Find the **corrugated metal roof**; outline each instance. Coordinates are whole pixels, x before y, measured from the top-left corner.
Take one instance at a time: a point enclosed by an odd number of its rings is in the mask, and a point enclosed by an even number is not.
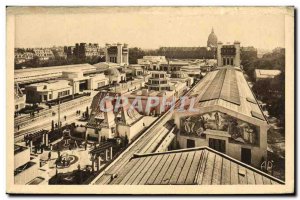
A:
[[[209,86],[203,95],[200,99],[201,103],[203,101],[207,101],[217,99],[222,99],[238,105],[240,105],[239,91],[238,89],[237,80],[234,68],[230,69],[229,68],[225,68],[219,70],[212,81],[210,82]]]
[[[207,147],[202,147],[200,148],[186,149],[166,152],[138,155],[134,158],[118,173],[116,178],[111,181],[110,184],[143,185],[213,185],[211,184],[223,185],[254,184],[259,185],[284,184],[284,182],[280,180],[232,158]]]
[[[231,68],[225,67],[227,68],[221,68],[217,70],[209,72],[201,81],[193,91],[189,95],[189,97],[193,97],[197,96],[195,107],[200,109],[201,108],[209,107],[214,106],[220,106],[233,111],[237,113],[242,114],[249,117],[253,117],[252,112],[260,114],[263,117],[255,118],[261,120],[266,121],[260,108],[258,104],[256,103],[255,98],[243,74],[243,72],[232,67]]]

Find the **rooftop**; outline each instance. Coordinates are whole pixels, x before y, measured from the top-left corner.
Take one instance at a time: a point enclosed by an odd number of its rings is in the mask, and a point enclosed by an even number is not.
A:
[[[202,147],[198,148],[194,148],[171,151],[159,153],[154,153],[135,155],[124,168],[119,171],[116,178],[112,180],[109,184],[132,185],[211,185],[215,184],[220,185],[235,185],[242,184],[263,185],[284,184],[284,182],[252,167],[208,147]]]
[[[78,64],[74,65],[64,65],[60,66],[42,67],[33,68],[19,69],[14,71],[14,79],[18,81],[26,80],[29,78],[33,79],[37,79],[40,76],[51,75],[55,75],[59,76],[61,75],[63,71],[78,71],[87,72],[96,70],[96,67],[92,66],[94,65],[86,64]]]
[[[69,81],[67,80],[48,80],[50,81],[46,81],[37,83],[30,84],[29,86],[33,86],[36,87],[40,86],[44,86],[48,85],[53,87],[58,86],[56,87],[62,86],[60,87],[65,87],[65,85],[69,85]],[[45,89],[47,89],[46,87]]]
[[[255,71],[256,77],[262,78],[273,77],[278,75],[282,72],[279,70],[270,70],[256,69]]]
[[[189,96],[197,98],[195,107],[199,108],[214,107],[222,107],[227,110],[233,111],[234,113],[243,115],[250,118],[261,121],[266,121],[266,120],[258,104],[256,99],[244,77],[243,73],[240,69],[231,67],[224,67],[222,68],[218,68],[217,70],[209,72],[193,90]]]

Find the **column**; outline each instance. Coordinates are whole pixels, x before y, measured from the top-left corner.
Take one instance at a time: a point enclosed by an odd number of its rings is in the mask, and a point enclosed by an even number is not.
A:
[[[92,170],[94,173],[94,165],[95,159],[94,155],[91,155],[92,163]]]
[[[108,161],[109,160],[108,157],[108,149],[106,149],[105,152],[105,160]]]
[[[45,146],[48,146],[48,133],[45,133],[43,137],[44,140],[43,143]]]
[[[100,155],[98,155],[97,160],[97,171],[101,170],[100,169],[101,163],[101,159]]]
[[[114,148],[110,147],[110,159],[114,158],[113,157],[113,149]]]
[[[32,140],[31,139],[29,144],[30,148],[30,152],[32,152],[33,144]]]

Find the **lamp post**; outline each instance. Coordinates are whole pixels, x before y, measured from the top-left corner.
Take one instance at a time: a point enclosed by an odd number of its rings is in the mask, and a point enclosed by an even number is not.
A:
[[[61,127],[60,122],[60,93],[58,96],[58,130],[59,132]]]

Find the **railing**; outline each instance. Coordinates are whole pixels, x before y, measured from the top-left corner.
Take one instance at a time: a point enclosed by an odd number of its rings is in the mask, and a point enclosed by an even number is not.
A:
[[[28,126],[30,122],[36,121],[42,119],[40,118],[45,118],[51,116],[52,116],[52,112],[56,112],[58,105],[56,105],[49,109],[43,110],[38,113],[36,113],[34,117],[26,116],[19,118],[15,119],[14,126],[16,129],[19,125],[19,129],[20,128],[26,127],[27,124]],[[91,98],[93,97],[89,96],[84,99],[76,99],[73,101],[66,102],[60,105],[60,110],[63,111],[68,109],[73,108],[77,106],[85,103],[91,100]],[[83,97],[82,97],[80,98],[85,98]]]

